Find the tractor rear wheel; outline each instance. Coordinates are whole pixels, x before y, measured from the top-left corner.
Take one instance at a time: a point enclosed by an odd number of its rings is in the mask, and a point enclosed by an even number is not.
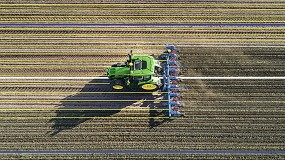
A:
[[[123,90],[125,88],[124,85],[123,80],[119,79],[115,80],[112,82],[112,88],[115,90]]]
[[[150,83],[141,85],[140,84],[140,88],[143,90],[152,91],[157,89],[160,87],[156,84],[148,84]]]

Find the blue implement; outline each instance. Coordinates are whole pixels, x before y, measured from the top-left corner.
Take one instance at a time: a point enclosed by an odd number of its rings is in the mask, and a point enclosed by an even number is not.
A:
[[[180,102],[177,100],[173,100],[173,98],[176,98],[181,97],[181,94],[177,93],[181,90],[178,84],[177,86],[177,84],[180,80],[177,76],[179,73],[178,66],[177,59],[180,57],[175,53],[179,53],[178,52],[177,48],[173,45],[168,45],[167,43],[166,48],[166,52],[160,56],[160,58],[165,59],[166,63],[162,66],[163,70],[163,91],[165,91],[168,93],[167,96],[167,102],[163,103],[163,105],[168,107],[168,115],[169,117],[176,116],[181,116],[184,114],[179,111],[181,106],[182,106]]]

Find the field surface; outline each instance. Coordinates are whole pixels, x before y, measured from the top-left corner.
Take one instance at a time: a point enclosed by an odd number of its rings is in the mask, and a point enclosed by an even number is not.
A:
[[[185,117],[171,118],[165,117],[166,108],[161,106],[165,99],[165,92],[113,92],[108,80],[92,79],[91,77],[105,77],[105,69],[113,63],[125,61],[130,50],[135,54],[159,55],[163,52],[165,43],[174,44],[180,49],[181,77],[255,77],[285,77],[285,38],[285,4],[283,0],[266,1],[242,0],[191,1],[181,0],[176,1],[148,0],[143,2],[126,0],[101,0],[95,4],[88,0],[76,1],[72,0],[58,1],[34,1],[18,0],[10,1],[0,0],[0,140],[0,158],[5,159],[122,159],[128,158],[143,159],[284,159],[285,135],[285,79],[273,80],[185,80],[181,83]],[[90,77],[89,79],[52,79],[47,77]],[[12,77],[30,77],[16,79]],[[44,77],[38,79],[32,77]]]

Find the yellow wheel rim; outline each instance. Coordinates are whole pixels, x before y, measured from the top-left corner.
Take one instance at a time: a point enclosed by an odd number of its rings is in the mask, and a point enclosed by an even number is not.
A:
[[[119,85],[115,85],[114,84],[113,89],[117,89],[118,90],[123,89],[123,86]]]
[[[145,90],[153,90],[157,88],[157,85],[153,84],[145,84],[141,86],[143,87],[142,88]]]

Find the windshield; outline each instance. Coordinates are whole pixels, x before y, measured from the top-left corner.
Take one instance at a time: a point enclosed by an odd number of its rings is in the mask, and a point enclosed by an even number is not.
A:
[[[141,70],[142,66],[141,68],[141,61],[140,60],[136,60],[135,62],[134,60],[134,70]]]

